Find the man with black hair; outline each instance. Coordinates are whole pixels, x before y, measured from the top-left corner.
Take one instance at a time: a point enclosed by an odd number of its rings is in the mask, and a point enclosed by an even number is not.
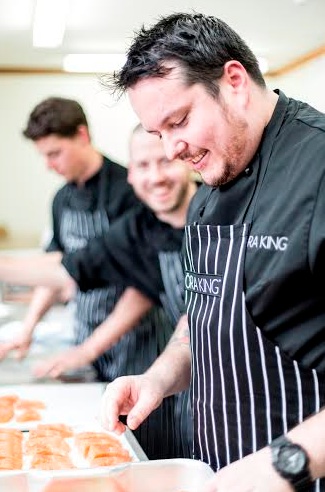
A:
[[[36,148],[44,158],[47,167],[65,178],[66,183],[55,195],[52,206],[53,226],[53,236],[47,249],[49,256],[59,257],[63,254],[75,253],[93,240],[107,234],[116,220],[139,203],[127,181],[127,169],[104,156],[93,146],[86,116],[78,101],[60,97],[50,97],[37,105],[30,114],[24,135],[33,142]],[[91,361],[92,365],[96,372],[96,379],[105,382],[114,380],[118,376],[143,371],[160,354],[170,337],[174,327],[161,307],[149,304],[150,310],[142,317],[136,317],[137,323],[135,327]],[[121,278],[119,282],[102,285],[92,289],[76,289],[74,322],[75,344],[79,347],[89,338],[97,327],[105,322],[118,300],[124,293],[126,285]],[[169,436],[168,426],[173,414],[174,401],[171,397],[136,433],[136,437],[149,458],[156,459],[175,456],[175,446]],[[48,271],[49,285],[38,283],[24,321],[22,334],[11,343],[2,345],[1,350],[2,357],[14,349],[18,357],[23,357],[27,352],[31,344],[33,332],[39,320],[56,300],[61,288],[51,285],[51,275]],[[33,264],[33,258],[28,258],[27,268],[40,272],[47,278],[46,268]],[[18,268],[18,276],[22,281],[23,269]],[[139,354],[138,350],[145,352],[145,357]]]
[[[57,377],[66,372],[94,362],[123,341],[126,352],[117,353],[116,370],[115,376],[141,373],[148,368],[164,349],[172,334],[175,325],[184,312],[183,272],[180,255],[187,209],[197,187],[187,166],[179,160],[170,161],[166,158],[161,141],[155,136],[148,134],[140,125],[135,128],[130,140],[130,160],[128,168],[128,179],[142,203],[126,213],[112,224],[108,232],[99,237],[90,239],[85,247],[75,251],[52,252],[31,257],[12,258],[7,256],[0,258],[0,278],[7,281],[31,285],[43,285],[58,289],[71,282],[71,275],[81,291],[90,294],[93,290],[111,285],[129,285],[107,317],[82,343],[48,359],[34,368],[37,377]],[[192,457],[192,429],[191,410],[187,394],[180,394],[166,399],[134,433],[150,458]],[[137,325],[154,303],[163,305],[169,316],[170,324],[156,324],[156,329],[146,333],[142,332]],[[17,347],[14,342],[0,345],[0,356]],[[127,366],[118,363],[121,358],[127,358]],[[127,346],[123,339],[129,340]]]
[[[165,352],[146,373],[141,376],[119,379],[107,387],[102,406],[102,421],[110,430],[123,431],[123,424],[117,420],[120,414],[127,414],[127,425],[133,430],[165,397],[190,385],[193,397],[195,458],[205,461],[218,472],[204,491],[286,491],[293,490],[324,491],[325,461],[325,380],[324,238],[325,184],[325,116],[307,104],[288,98],[280,90],[272,91],[267,88],[255,56],[239,35],[220,19],[199,14],[173,14],[137,34],[129,50],[124,68],[106,81],[112,91],[128,93],[132,105],[144,128],[162,139],[168,159],[179,158],[200,173],[205,183],[194,197],[188,217],[184,250],[185,284],[187,311]]]

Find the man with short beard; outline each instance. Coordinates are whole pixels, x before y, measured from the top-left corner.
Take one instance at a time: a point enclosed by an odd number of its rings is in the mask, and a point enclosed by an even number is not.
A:
[[[131,103],[144,128],[162,139],[168,159],[180,158],[201,175],[205,183],[194,198],[185,230],[184,261],[187,311],[165,352],[144,375],[116,381],[107,387],[102,409],[102,422],[111,430],[123,431],[123,425],[117,421],[120,412],[127,414],[127,425],[133,429],[166,397],[191,385],[194,417],[194,457],[210,465],[217,473],[204,492],[220,491],[325,491],[325,459],[325,380],[324,238],[325,186],[325,115],[304,103],[288,98],[280,90],[272,91],[267,88],[255,56],[239,35],[220,19],[199,14],[179,14],[163,18],[151,28],[142,28],[130,46],[125,66],[106,82],[113,91],[127,92]]]

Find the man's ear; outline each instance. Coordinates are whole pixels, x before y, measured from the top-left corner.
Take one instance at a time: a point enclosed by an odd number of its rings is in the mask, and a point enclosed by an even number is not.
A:
[[[243,65],[239,62],[235,60],[231,60],[227,62],[226,62],[224,66],[224,72],[223,76],[226,78],[227,82],[235,88],[241,85],[246,83],[246,80],[248,76],[247,72]]]
[[[90,141],[90,136],[88,127],[85,125],[79,125],[77,129],[77,134],[81,139],[83,141],[87,143],[91,142]]]
[[[246,107],[248,102],[250,81],[249,76],[246,70],[243,65],[239,62],[235,60],[231,60],[224,64],[224,72],[222,77],[223,85],[223,93],[224,97],[229,104],[234,104],[238,107]]]

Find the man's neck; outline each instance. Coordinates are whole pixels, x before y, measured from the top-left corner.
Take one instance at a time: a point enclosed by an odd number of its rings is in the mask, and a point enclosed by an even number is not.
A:
[[[81,187],[91,178],[98,173],[101,168],[103,164],[103,157],[95,148],[91,148],[88,153],[85,157],[87,163],[82,174],[77,181],[77,185]]]

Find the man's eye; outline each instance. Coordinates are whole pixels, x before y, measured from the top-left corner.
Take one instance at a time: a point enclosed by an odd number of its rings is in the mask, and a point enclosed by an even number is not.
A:
[[[172,124],[173,129],[174,128],[177,128],[185,124],[186,120],[186,116],[184,116],[181,120]]]
[[[146,169],[148,167],[148,163],[144,162],[139,162],[138,164],[137,162],[136,168],[141,169]]]

